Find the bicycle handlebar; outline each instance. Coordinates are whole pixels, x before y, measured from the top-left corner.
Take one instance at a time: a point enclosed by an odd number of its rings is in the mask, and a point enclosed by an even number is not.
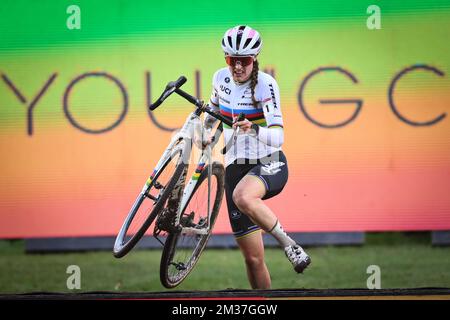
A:
[[[162,102],[174,92],[175,92],[196,106],[201,109],[202,112],[205,112],[231,127],[234,123],[220,114],[215,112],[208,109],[203,106],[203,101],[196,98],[182,90],[180,88],[187,80],[185,76],[181,76],[175,81],[169,82],[166,87],[164,91],[158,99],[148,107],[152,111],[161,105]]]
[[[185,76],[181,76],[174,82],[169,82],[169,83],[166,88],[166,89],[174,87],[178,89],[179,88],[186,83],[187,79]]]
[[[187,100],[191,103],[197,106],[198,107],[202,107],[203,103],[198,99],[189,94],[179,88],[175,90],[175,92]]]
[[[182,86],[187,80],[185,76],[181,76],[175,81],[169,82],[166,87],[164,91],[158,99],[154,103],[149,106],[149,109],[152,111],[156,109],[162,102],[174,92]]]

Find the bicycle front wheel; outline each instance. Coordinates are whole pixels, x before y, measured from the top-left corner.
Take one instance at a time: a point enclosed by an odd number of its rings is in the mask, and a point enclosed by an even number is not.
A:
[[[184,161],[188,152],[185,140],[181,140],[173,149],[169,157],[165,159],[160,168],[151,175],[147,189],[139,194],[125,220],[116,238],[113,253],[116,258],[120,258],[127,254],[138,242],[144,235],[155,219],[165,206],[171,192],[177,183],[187,164]]]
[[[181,227],[189,227],[195,229],[203,229],[208,233],[200,234],[189,231],[185,231],[169,233],[163,250],[160,267],[160,279],[162,284],[167,288],[174,288],[182,282],[192,270],[197,262],[206,245],[211,233],[219,211],[224,192],[224,168],[222,164],[215,162],[212,165],[210,189],[211,201],[209,229],[207,229],[208,209],[208,167],[205,168],[200,176],[196,186],[189,199],[186,206],[183,210],[180,220]]]

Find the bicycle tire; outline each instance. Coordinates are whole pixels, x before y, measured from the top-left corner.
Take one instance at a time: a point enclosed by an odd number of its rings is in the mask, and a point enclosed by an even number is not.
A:
[[[178,252],[183,250],[182,244],[180,244],[180,240],[188,235],[183,235],[179,232],[169,233],[163,249],[160,266],[160,279],[163,286],[170,289],[179,285],[189,274],[195,266],[209,239],[220,208],[224,193],[224,179],[225,171],[222,163],[214,162],[212,165],[212,170],[211,181],[215,176],[217,188],[212,208],[210,226],[209,232],[204,235],[195,235],[197,242],[191,253],[186,256],[186,262],[181,262],[187,268],[183,270],[178,270],[179,262],[173,262],[176,257]],[[199,180],[187,203],[183,213],[187,210],[191,201],[205,180],[207,181],[208,169],[205,168],[199,178]],[[210,195],[214,196],[213,191]],[[192,220],[196,219],[193,216]],[[194,238],[194,236],[189,237]]]
[[[141,238],[142,238],[155,219],[162,210],[171,192],[176,185],[183,171],[187,165],[185,160],[188,155],[190,148],[186,148],[188,145],[185,140],[181,139],[175,146],[173,151],[155,175],[150,184],[146,192],[141,192],[136,199],[125,220],[116,238],[113,250],[114,257],[119,258],[123,257],[133,249]],[[125,239],[129,228],[138,211],[144,202],[145,201],[153,201],[147,196],[150,192],[169,163],[175,158],[179,152],[179,157],[173,174],[163,191],[159,195],[158,199],[154,203],[151,211],[135,233],[128,239]]]

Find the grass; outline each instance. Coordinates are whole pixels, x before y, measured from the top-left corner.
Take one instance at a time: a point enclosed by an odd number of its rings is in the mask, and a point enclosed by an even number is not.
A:
[[[381,288],[450,287],[450,247],[431,247],[430,233],[386,233],[370,234],[366,234],[366,245],[337,247],[338,246],[314,247],[306,249],[312,258],[312,265],[301,275],[296,274],[280,249],[271,248],[266,250],[266,262],[271,273],[273,289],[302,288],[366,288],[366,281],[370,275],[365,272],[370,265],[378,265],[381,270]],[[45,292],[75,292],[66,288],[66,281],[69,276],[66,272],[68,265],[78,265],[81,270],[81,289],[77,292],[102,291],[118,292],[145,291],[165,291],[159,280],[159,263],[161,250],[137,250],[121,259],[115,259],[110,252],[97,252],[54,254],[24,254],[24,241],[0,241],[0,293]],[[192,273],[176,290],[201,290],[250,289],[247,279],[242,255],[238,250],[226,249],[207,249]]]

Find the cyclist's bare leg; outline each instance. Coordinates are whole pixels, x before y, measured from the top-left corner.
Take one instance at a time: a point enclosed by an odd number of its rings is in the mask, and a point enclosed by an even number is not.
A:
[[[249,281],[253,289],[270,289],[271,285],[271,281],[269,272],[265,263],[264,256],[264,246],[261,231],[259,230],[244,236],[236,240],[245,259],[246,268]]]
[[[256,224],[266,231],[271,230],[277,221],[277,217],[270,208],[266,205],[262,199],[267,191],[264,184],[258,177],[251,175],[245,175],[237,185],[233,193],[233,201],[242,213],[244,213]]]
[[[309,265],[311,260],[304,250],[290,237],[286,233],[281,226],[273,212],[264,204],[262,199],[266,193],[265,185],[257,176],[247,175],[237,185],[233,193],[233,200],[240,211],[248,216],[253,222],[272,235],[284,249],[289,261],[293,264],[295,271],[301,273]]]

